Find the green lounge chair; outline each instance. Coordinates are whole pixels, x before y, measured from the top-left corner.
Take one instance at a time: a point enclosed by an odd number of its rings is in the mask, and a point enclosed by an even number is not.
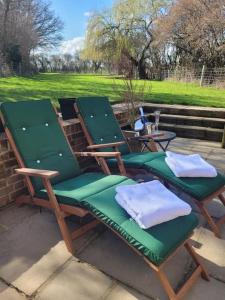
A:
[[[121,153],[121,158],[109,158],[107,162],[109,166],[114,167],[118,161],[121,174],[126,175],[125,169],[133,168],[145,170],[156,175],[165,181],[170,183],[191,196],[193,200],[200,210],[201,214],[205,217],[215,235],[220,238],[220,227],[225,221],[225,215],[216,223],[206,209],[205,204],[213,200],[213,198],[218,197],[225,206],[225,198],[222,194],[225,190],[225,177],[218,173],[217,177],[213,178],[177,178],[169,168],[165,161],[165,154],[162,152],[131,153],[129,146],[121,130],[118,122],[115,117],[107,97],[82,97],[77,99],[75,106],[76,111],[80,120],[81,124],[89,145],[88,149],[92,150],[107,151],[111,151],[115,149]]]
[[[73,252],[72,240],[76,238],[101,222],[107,226],[113,231],[144,259],[149,266],[155,270],[170,300],[181,299],[199,275],[208,280],[208,276],[188,240],[197,224],[197,217],[193,214],[178,218],[146,230],[142,230],[115,201],[115,187],[124,184],[133,184],[134,181],[124,176],[110,175],[99,173],[82,173],[77,161],[62,130],[50,101],[44,100],[37,101],[9,102],[1,104],[1,117],[8,138],[18,161],[20,168],[15,171],[25,176],[29,193],[17,199],[18,204],[27,203],[46,207],[54,211],[63,237],[69,251]],[[165,263],[183,244],[197,265],[194,272],[179,291],[175,293],[162,269]],[[68,229],[65,218],[70,215],[84,216],[89,213],[97,219],[71,233]],[[81,155],[104,156],[108,157],[112,153],[80,153]]]

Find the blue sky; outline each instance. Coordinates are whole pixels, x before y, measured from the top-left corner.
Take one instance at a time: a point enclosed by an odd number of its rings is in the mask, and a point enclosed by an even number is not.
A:
[[[79,43],[82,43],[82,38],[85,34],[88,17],[90,13],[94,11],[99,10],[106,8],[111,7],[113,0],[51,0],[52,5],[51,6],[57,15],[61,18],[64,23],[64,27],[63,34],[65,42],[63,43],[63,47],[67,49],[64,52],[68,50],[69,52],[70,44],[71,43],[75,45],[77,43],[79,49]]]

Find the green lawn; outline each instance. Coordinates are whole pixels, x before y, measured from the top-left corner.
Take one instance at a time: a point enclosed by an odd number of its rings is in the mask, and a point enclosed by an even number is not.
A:
[[[0,78],[0,101],[9,101],[48,98],[54,101],[61,97],[72,97],[92,95],[101,95],[108,96],[112,102],[118,101],[120,100],[119,95],[114,87],[116,83],[122,89],[122,80],[118,79],[116,80],[109,76],[66,74],[62,74],[52,73],[50,74],[42,74],[27,78],[25,77],[20,77]],[[153,102],[175,104],[198,105],[202,106],[225,107],[225,90],[223,90],[212,88],[202,88],[196,85],[183,83],[163,81],[152,81],[151,84],[152,88],[150,93],[146,94],[146,101]],[[139,81],[138,84],[143,84],[143,81]]]

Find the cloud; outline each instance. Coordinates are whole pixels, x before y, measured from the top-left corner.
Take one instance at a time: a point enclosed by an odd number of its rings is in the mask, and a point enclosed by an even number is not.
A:
[[[86,11],[85,13],[84,11],[84,16],[87,17],[91,17],[93,15],[93,11]]]
[[[64,41],[63,41],[60,46],[59,49],[59,53],[62,54],[73,54],[82,49],[83,49],[84,45],[84,37],[76,37],[70,40]]]

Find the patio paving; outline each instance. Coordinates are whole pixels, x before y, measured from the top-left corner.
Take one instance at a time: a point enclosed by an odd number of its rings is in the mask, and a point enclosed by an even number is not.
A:
[[[145,300],[168,299],[153,271],[149,269],[142,259],[138,256],[124,243],[116,236],[102,225],[99,226],[74,242],[76,252],[75,256],[71,256],[67,251],[60,235],[57,223],[53,214],[44,209],[40,212],[39,208],[26,206],[17,208],[14,204],[0,210],[0,300],[21,300],[25,299],[44,300],[101,300]],[[225,225],[223,225],[222,233],[223,239],[216,238],[210,231],[203,218],[199,216],[201,222],[192,239],[194,247],[201,257],[210,274],[211,281],[209,282],[199,279],[184,299],[190,300],[225,300]],[[215,165],[221,172],[225,173],[225,149],[220,149],[220,143],[178,138],[170,144],[170,150],[182,153],[190,153],[197,152],[203,155],[207,160]],[[179,285],[192,268],[192,261],[185,251],[180,251],[168,264],[166,271],[173,284]],[[218,218],[225,210],[218,202],[214,201],[210,207],[211,213]],[[78,226],[75,218],[70,218],[70,227]],[[178,194],[189,201],[188,197],[180,193]]]

